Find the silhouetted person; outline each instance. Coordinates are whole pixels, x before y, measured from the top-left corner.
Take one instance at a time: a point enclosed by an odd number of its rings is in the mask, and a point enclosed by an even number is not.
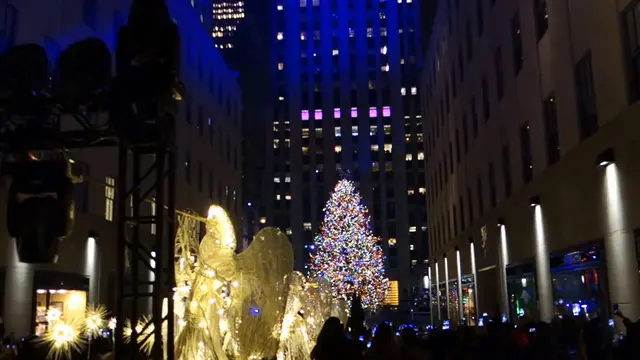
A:
[[[311,359],[314,360],[356,360],[360,358],[360,355],[351,341],[346,338],[344,329],[339,319],[335,317],[332,317],[326,320],[318,336],[316,344],[311,353]]]
[[[401,331],[400,336],[401,341],[400,352],[403,360],[423,360],[427,358],[427,354],[422,348],[418,340],[415,329],[410,328],[405,328]]]
[[[373,337],[371,348],[366,353],[365,360],[398,360],[402,358],[399,352],[399,349],[395,342],[395,335],[392,328],[387,323],[380,323],[378,326]]]

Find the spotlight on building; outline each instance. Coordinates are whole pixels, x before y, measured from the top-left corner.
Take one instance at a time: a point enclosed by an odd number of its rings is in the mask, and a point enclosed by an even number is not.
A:
[[[536,196],[531,197],[529,202],[530,206],[531,207],[535,207],[540,205],[540,197],[536,195]]]
[[[501,217],[497,219],[497,226],[500,227],[504,226],[505,224],[504,218]]]
[[[607,148],[607,149],[600,153],[597,157],[596,162],[597,166],[602,167],[600,168],[605,168],[615,162],[615,156],[614,152],[612,148]]]

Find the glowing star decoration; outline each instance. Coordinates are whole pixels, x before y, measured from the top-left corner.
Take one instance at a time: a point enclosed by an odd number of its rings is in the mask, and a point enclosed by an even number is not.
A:
[[[86,314],[85,325],[86,333],[93,338],[97,337],[100,330],[104,328],[106,324],[105,320],[107,313],[107,311],[105,307],[101,305],[91,305],[87,307]]]
[[[331,284],[333,294],[336,298],[349,299],[351,294],[357,293],[361,295],[363,307],[371,310],[375,310],[384,303],[388,286],[388,280],[385,276],[383,249],[378,245],[379,239],[373,235],[370,228],[367,208],[362,204],[360,196],[352,182],[347,180],[341,180],[336,185],[324,209],[325,216],[319,233],[316,237],[314,243],[316,251],[312,255],[311,278],[323,278],[328,280]]]
[[[85,343],[82,334],[84,326],[82,318],[76,317],[65,319],[64,316],[60,316],[54,321],[50,323],[48,329],[39,341],[44,343],[50,348],[46,358],[57,360],[66,359],[71,359],[76,353],[80,353],[84,347]]]

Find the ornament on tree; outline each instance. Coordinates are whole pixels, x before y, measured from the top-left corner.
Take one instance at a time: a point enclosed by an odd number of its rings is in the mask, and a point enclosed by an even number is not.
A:
[[[325,216],[319,233],[314,240],[316,252],[312,255],[311,278],[325,278],[331,283],[333,295],[338,298],[349,300],[352,294],[360,294],[363,309],[375,310],[384,303],[388,286],[388,280],[385,276],[383,252],[378,243],[379,239],[374,236],[370,228],[368,212],[366,207],[361,202],[361,198],[352,181],[344,179],[337,183],[324,209]]]

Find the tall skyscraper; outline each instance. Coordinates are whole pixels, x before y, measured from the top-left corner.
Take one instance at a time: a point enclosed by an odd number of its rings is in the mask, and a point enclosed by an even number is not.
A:
[[[213,8],[212,15],[213,19],[212,26],[212,35],[214,39],[214,47],[222,49],[230,49],[234,47],[233,39],[238,25],[245,17],[245,6],[244,1],[234,0],[213,0]]]
[[[272,12],[274,18],[273,53],[276,103],[267,166],[272,170],[273,200],[266,213],[267,223],[283,228],[292,239],[296,269],[306,271],[313,247],[310,246],[323,218],[323,207],[334,184],[343,175],[355,181],[370,211],[374,233],[380,237],[387,256],[387,271],[394,287],[398,285],[401,307],[408,308],[414,285],[422,287],[423,261],[427,258],[424,163],[422,116],[416,81],[421,62],[420,14],[417,1],[353,0],[276,0]]]

